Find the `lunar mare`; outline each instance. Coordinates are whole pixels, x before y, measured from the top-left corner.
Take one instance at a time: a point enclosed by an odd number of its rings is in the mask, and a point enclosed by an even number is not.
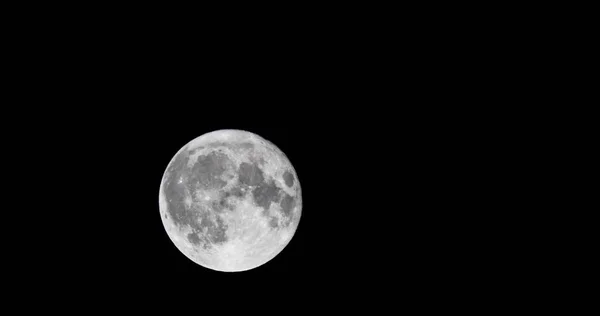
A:
[[[220,271],[244,271],[260,266],[275,257],[287,244],[293,236],[299,222],[301,213],[301,190],[299,180],[291,163],[282,151],[272,143],[255,134],[239,130],[221,130],[205,134],[191,141],[178,151],[169,164],[162,178],[159,197],[159,206],[164,227],[176,247],[191,260],[205,267]]]

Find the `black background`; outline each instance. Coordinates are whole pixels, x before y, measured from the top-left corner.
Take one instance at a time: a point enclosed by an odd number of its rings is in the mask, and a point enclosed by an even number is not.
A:
[[[347,15],[341,6],[293,19],[281,11],[273,15],[295,26],[282,26],[258,19],[262,28],[206,19],[205,10],[157,7],[157,14],[143,8],[99,7],[27,6],[7,29],[7,59],[6,105],[2,110],[3,142],[19,145],[3,157],[15,159],[5,164],[5,182],[11,189],[4,200],[4,230],[17,230],[4,239],[5,250],[19,250],[2,256],[3,262],[14,263],[15,269],[6,269],[2,280],[10,294],[23,294],[18,309],[56,307],[62,312],[71,308],[79,314],[102,312],[226,313],[239,308],[246,313],[352,313],[365,306],[372,315],[403,310],[405,303],[419,310],[472,307],[488,298],[497,301],[485,307],[493,309],[530,299],[538,265],[527,260],[548,235],[531,233],[537,237],[523,244],[520,233],[542,225],[524,218],[541,200],[554,201],[556,196],[538,198],[533,192],[539,179],[550,184],[555,167],[539,168],[548,157],[531,155],[543,139],[558,140],[537,122],[563,126],[559,119],[543,117],[549,110],[539,97],[556,95],[543,80],[553,80],[556,67],[547,67],[548,46],[536,40],[540,23],[534,23],[533,31],[523,31],[518,20],[530,21],[526,11],[510,7],[468,10],[455,8],[468,18],[458,18],[449,7],[428,5],[424,10],[380,10]],[[281,253],[262,267],[239,273],[222,273],[198,266],[178,251],[163,229],[158,210],[158,192],[163,172],[178,149],[201,134],[222,128],[245,129],[272,141],[286,153],[296,169],[303,189],[303,215],[296,234]],[[505,28],[507,15],[515,27]],[[521,12],[517,18],[503,10]]]
[[[11,132],[16,134],[31,126],[31,142],[35,142],[35,154],[18,157],[32,162],[15,164],[36,175],[21,188],[49,187],[46,198],[36,189],[36,213],[27,213],[27,225],[35,224],[39,229],[27,229],[40,258],[27,261],[36,277],[28,285],[88,303],[104,300],[107,308],[117,305],[171,308],[204,300],[231,302],[230,298],[280,305],[303,297],[312,303],[353,304],[371,298],[391,302],[399,295],[394,288],[401,284],[401,295],[423,297],[435,292],[451,291],[464,269],[473,269],[487,259],[470,257],[463,246],[474,239],[463,228],[479,215],[468,211],[472,208],[488,208],[472,198],[490,165],[468,175],[464,172],[495,153],[480,149],[494,140],[481,133],[494,117],[475,108],[448,106],[446,100],[462,103],[479,98],[474,92],[456,96],[457,90],[442,77],[428,75],[437,66],[426,61],[414,63],[412,57],[403,58],[403,71],[387,72],[398,60],[382,63],[379,57],[353,67],[352,58],[344,58],[343,52],[315,53],[317,63],[303,58],[265,72],[260,63],[234,59],[215,64],[208,58],[196,58],[188,49],[175,49],[185,57],[145,55],[153,50],[99,51],[81,46],[85,52],[62,56],[73,65],[66,72],[60,63],[32,62],[32,67],[41,74],[31,78],[36,89],[23,92],[22,105],[50,102],[66,106],[30,108],[17,117],[29,123]],[[303,207],[299,228],[287,246],[275,258],[258,268],[238,273],[217,272],[197,265],[178,251],[163,228],[158,209],[159,187],[167,165],[179,149],[194,138],[217,129],[240,129],[255,133],[277,145],[293,163],[302,187]],[[18,201],[25,204],[34,199],[28,196]],[[25,141],[23,152],[32,152]],[[202,67],[212,67],[208,74]],[[486,230],[486,223],[476,227]]]
[[[7,64],[15,68],[4,88],[13,97],[3,109],[3,142],[20,145],[3,156],[15,160],[5,164],[5,182],[11,189],[5,199],[4,229],[17,228],[4,241],[19,252],[2,257],[4,262],[15,263],[16,269],[7,269],[2,281],[17,280],[6,288],[26,299],[17,308],[72,308],[80,314],[99,312],[216,312],[228,314],[231,308],[249,313],[293,313],[299,310],[320,313],[323,306],[346,313],[364,305],[373,314],[403,309],[404,304],[427,309],[458,305],[469,307],[487,297],[498,297],[498,302],[487,306],[494,309],[515,298],[526,301],[534,291],[510,269],[533,274],[539,268],[525,261],[546,235],[541,235],[514,253],[521,240],[518,232],[541,226],[522,218],[542,200],[535,197],[522,204],[537,186],[535,171],[546,158],[529,155],[549,130],[530,126],[544,120],[551,125],[560,120],[540,118],[548,109],[525,110],[539,104],[539,95],[554,95],[554,91],[534,88],[539,76],[550,78],[555,68],[546,66],[530,35],[517,26],[513,34],[483,11],[468,15],[480,21],[459,20],[444,7],[428,6],[420,15],[406,9],[403,18],[372,15],[373,23],[359,15],[317,10],[331,27],[322,27],[309,16],[297,21],[295,29],[264,24],[266,31],[234,26],[223,36],[227,22],[213,23],[189,9],[192,18],[184,18],[179,7],[170,15],[111,9],[123,18],[102,14],[92,17],[99,7],[73,14],[66,8],[57,8],[71,18],[50,14],[48,8],[28,6],[10,27]],[[222,128],[245,129],[272,141],[286,153],[296,169],[303,189],[303,215],[296,234],[281,253],[262,267],[239,273],[222,273],[198,266],[178,251],[163,229],[158,210],[158,192],[163,172],[178,149],[201,134]],[[341,16],[359,23],[338,23],[329,16]],[[554,173],[540,170],[544,181]]]

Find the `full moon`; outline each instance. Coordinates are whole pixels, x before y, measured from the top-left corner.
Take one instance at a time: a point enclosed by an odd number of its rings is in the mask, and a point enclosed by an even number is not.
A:
[[[191,141],[178,151],[166,168],[160,185],[159,206],[162,221],[168,235],[177,248],[188,258],[201,266],[218,271],[246,271],[265,264],[281,252],[294,235],[301,216],[301,189],[295,170],[285,154],[272,143],[253,133],[239,130],[219,130],[202,135]]]

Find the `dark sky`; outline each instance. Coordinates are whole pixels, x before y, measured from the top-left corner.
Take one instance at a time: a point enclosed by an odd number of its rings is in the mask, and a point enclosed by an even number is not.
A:
[[[72,22],[38,8],[52,22],[13,24],[10,34],[31,27],[31,35],[20,36],[17,44],[7,46],[24,61],[11,57],[6,62],[17,70],[8,76],[7,91],[15,94],[2,110],[3,142],[18,145],[3,156],[15,160],[4,164],[6,186],[5,227],[19,230],[3,240],[20,254],[2,257],[21,269],[6,270],[7,278],[16,277],[18,286],[7,288],[28,298],[38,293],[60,308],[83,306],[76,314],[101,312],[138,314],[163,307],[171,313],[205,312],[209,304],[225,315],[230,307],[241,306],[249,313],[292,314],[303,307],[318,315],[321,302],[343,314],[364,303],[373,311],[382,300],[396,312],[415,296],[432,306],[430,295],[452,293],[464,283],[464,272],[482,280],[492,275],[501,275],[503,270],[485,271],[482,277],[472,271],[501,260],[485,237],[500,219],[521,223],[520,214],[506,214],[522,205],[505,201],[527,195],[530,188],[512,189],[523,182],[520,174],[512,174],[529,148],[546,132],[512,147],[520,138],[519,126],[540,121],[537,110],[530,116],[523,112],[534,99],[512,96],[531,85],[521,83],[513,67],[497,70],[513,59],[488,55],[497,45],[481,45],[481,39],[497,37],[473,35],[461,41],[447,24],[437,27],[425,19],[381,18],[375,13],[377,31],[365,29],[370,23],[359,15],[334,13],[357,21],[357,27],[343,33],[347,23],[331,21],[333,32],[315,25],[315,34],[300,34],[307,44],[275,25],[267,28],[282,31],[281,37],[253,33],[242,26],[224,37],[218,32],[228,21],[208,22],[198,9],[189,12],[199,18],[185,18],[180,7],[169,15],[160,4],[157,15],[137,6],[130,13],[110,6],[109,11],[121,13],[132,29],[121,28],[109,14],[90,20],[89,15],[101,8],[57,8],[82,21]],[[203,268],[183,256],[170,241],[159,218],[158,195],[162,174],[176,151],[195,137],[217,129],[243,129],[273,141],[289,158],[297,172],[303,195],[302,221],[290,244],[270,263],[248,272],[224,274]],[[48,306],[31,298],[18,307]],[[235,47],[204,42],[209,35]],[[314,24],[311,18],[303,18],[298,29]],[[498,231],[499,239],[513,234],[512,230]],[[398,19],[404,26],[385,25]],[[448,32],[448,41],[436,40]],[[137,24],[135,16],[149,19]],[[87,20],[94,28],[80,27]],[[65,29],[50,27],[59,22]],[[246,32],[245,41],[235,39]],[[532,159],[525,168],[538,164]],[[431,29],[431,36],[419,30]],[[262,43],[273,43],[273,50]]]

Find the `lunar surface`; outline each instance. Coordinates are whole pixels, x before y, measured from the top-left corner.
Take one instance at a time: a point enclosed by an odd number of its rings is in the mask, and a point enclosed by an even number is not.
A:
[[[159,198],[161,217],[166,231],[177,248],[190,259],[202,266],[219,271],[243,271],[252,269],[268,262],[283,250],[294,234],[299,222],[301,213],[301,189],[295,170],[284,153],[273,144],[257,135],[241,130],[219,130],[198,137],[181,148],[168,165],[161,182]]]

